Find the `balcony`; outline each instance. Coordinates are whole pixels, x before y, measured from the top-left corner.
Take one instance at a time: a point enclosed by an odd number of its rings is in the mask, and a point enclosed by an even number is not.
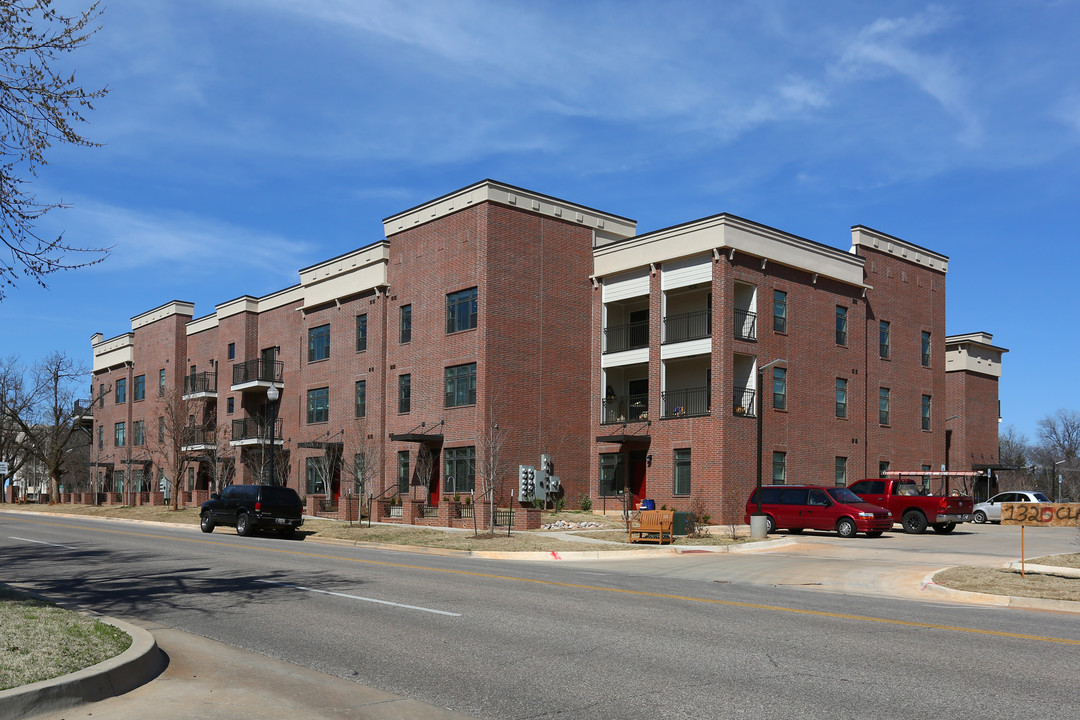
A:
[[[93,422],[93,406],[91,400],[76,400],[73,406],[73,416],[76,425],[86,427],[92,426]]]
[[[734,327],[734,334],[736,339],[746,341],[756,341],[756,321],[757,313],[743,310],[735,310]]]
[[[271,441],[269,430],[269,422],[261,418],[245,418],[232,421],[232,432],[230,446],[269,445]],[[279,418],[275,421],[273,442],[276,446],[284,443],[281,436],[282,422]]]
[[[710,413],[711,399],[710,389],[706,386],[696,388],[687,388],[660,393],[663,411],[662,417],[666,418],[700,416],[705,416]]]
[[[664,318],[664,344],[674,343],[706,338],[711,336],[711,309],[672,315]]]
[[[263,392],[272,385],[281,386],[283,374],[283,361],[270,362],[259,359],[254,359],[234,364],[232,368],[233,373],[231,390],[243,392]]]
[[[610,326],[604,330],[605,339],[604,354],[649,347],[649,329],[647,321],[642,321]]]
[[[747,387],[735,386],[733,396],[733,413],[737,416],[756,417],[756,411],[755,398],[756,390],[752,387]]]
[[[216,399],[217,395],[217,372],[202,372],[188,375],[183,378],[183,400],[202,399]]]
[[[613,396],[605,398],[602,402],[602,424],[611,424],[631,422],[644,422],[648,420],[648,394],[634,394],[636,395]]]
[[[216,429],[210,428],[188,427],[183,430],[181,442],[183,451],[211,450],[216,448]]]

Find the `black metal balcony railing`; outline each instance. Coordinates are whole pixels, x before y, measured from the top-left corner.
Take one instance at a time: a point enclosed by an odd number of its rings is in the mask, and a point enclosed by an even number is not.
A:
[[[73,415],[77,417],[81,416],[85,418],[91,418],[93,415],[93,406],[91,400],[75,400],[73,407]]]
[[[216,445],[216,429],[212,428],[189,427],[183,429],[182,438],[182,444],[185,446],[200,445]]]
[[[610,326],[604,330],[605,336],[605,353],[610,353],[647,347],[649,343],[649,331],[648,322],[637,322],[620,325]]]
[[[260,359],[254,359],[234,364],[232,368],[233,372],[232,384],[237,385],[256,381],[282,383],[283,369],[283,361],[265,362]]]
[[[756,416],[755,393],[755,388],[734,386],[733,405],[733,411],[736,416],[748,416],[752,417]]]
[[[183,395],[189,395],[199,393],[217,393],[217,372],[202,372],[185,376],[183,380]]]
[[[624,396],[614,396],[606,398],[602,401],[602,424],[609,424],[627,422],[643,422],[648,420],[648,394],[636,394]]]
[[[664,418],[709,415],[711,402],[711,395],[709,387],[699,387],[668,391],[661,394],[663,413]]]
[[[751,341],[756,341],[756,313],[743,310],[735,310],[735,325],[734,332],[736,339]]]
[[[711,309],[669,316],[664,318],[665,336],[665,343],[673,343],[705,338],[711,336]]]
[[[232,421],[232,433],[231,440],[234,442],[246,440],[260,440],[270,441],[268,430],[269,422],[260,418],[245,418]],[[275,420],[274,440],[281,440],[282,419]]]

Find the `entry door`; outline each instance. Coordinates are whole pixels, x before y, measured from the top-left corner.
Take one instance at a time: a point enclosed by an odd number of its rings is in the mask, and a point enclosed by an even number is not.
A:
[[[642,498],[646,497],[646,488],[647,484],[646,471],[647,462],[646,458],[647,454],[645,451],[633,451],[629,453],[629,486],[632,497],[632,505],[636,508]]]

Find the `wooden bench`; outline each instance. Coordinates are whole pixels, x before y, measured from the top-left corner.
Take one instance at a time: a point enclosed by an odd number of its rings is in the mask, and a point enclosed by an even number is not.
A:
[[[650,542],[659,544],[672,543],[673,539],[673,511],[659,510],[641,511],[631,518],[629,530],[629,543]]]

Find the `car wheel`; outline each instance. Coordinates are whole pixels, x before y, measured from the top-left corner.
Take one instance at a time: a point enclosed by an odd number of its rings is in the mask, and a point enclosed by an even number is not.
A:
[[[934,531],[941,534],[947,534],[952,533],[956,526],[956,522],[949,522],[947,523],[939,523],[932,526]]]
[[[854,521],[850,518],[841,518],[836,525],[836,531],[839,537],[844,538],[850,538],[855,536],[857,532],[857,528]]]
[[[974,522],[978,524],[982,524],[987,522],[987,517],[984,511],[980,510],[975,512],[973,518]]]
[[[215,525],[208,512],[204,512],[200,518],[200,529],[205,533],[209,533],[213,532]]]
[[[803,532],[804,528],[791,528],[786,531],[790,534],[800,534]]]
[[[242,513],[237,517],[236,530],[237,534],[241,536],[249,536],[252,532],[252,528],[249,517],[247,513]]]
[[[902,517],[902,525],[905,532],[912,534],[920,534],[925,531],[927,524],[926,518],[923,513],[917,510],[908,510]]]
[[[885,531],[868,531],[866,534],[867,537],[874,538],[881,537]]]
[[[769,534],[775,533],[776,529],[775,519],[770,515],[766,515],[766,533]]]

